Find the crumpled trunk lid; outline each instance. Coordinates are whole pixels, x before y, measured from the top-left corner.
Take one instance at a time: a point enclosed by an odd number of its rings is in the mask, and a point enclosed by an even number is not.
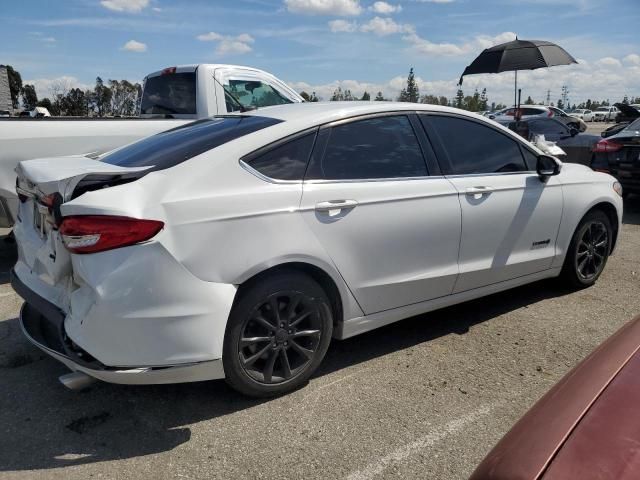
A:
[[[70,294],[77,288],[74,284],[71,256],[64,246],[59,230],[61,220],[60,205],[72,199],[77,185],[88,177],[98,178],[92,189],[100,188],[111,181],[125,177],[136,178],[151,167],[128,168],[104,163],[84,157],[60,157],[23,161],[16,166],[17,179],[17,189],[20,199],[17,219],[14,229],[18,250],[18,260],[15,271],[21,278],[27,275],[34,280],[29,286],[48,300],[68,313]]]

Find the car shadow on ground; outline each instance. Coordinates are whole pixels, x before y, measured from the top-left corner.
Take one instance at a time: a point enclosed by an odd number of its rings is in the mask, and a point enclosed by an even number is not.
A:
[[[0,285],[8,283],[10,280],[10,271],[16,261],[17,255],[16,247],[14,241],[6,235],[0,235]]]
[[[640,225],[640,195],[629,195],[624,201],[624,205],[623,224]]]
[[[0,441],[0,471],[16,471],[46,469],[119,459],[131,458],[168,451],[191,440],[191,424],[255,408],[269,401],[245,398],[229,388],[224,381],[216,381],[187,384],[148,386],[126,386],[97,383],[83,392],[68,391],[56,381],[56,377],[67,372],[66,368],[27,343],[20,333],[17,318],[0,323],[0,421],[3,431]],[[557,289],[551,282],[539,282],[524,287],[405,320],[347,340],[333,342],[315,378],[450,334],[466,334],[472,326],[536,302],[568,293]],[[225,441],[223,435],[213,435],[201,441],[200,448],[210,448],[212,457],[216,456],[216,443]],[[2,352],[8,352],[9,357],[3,360]]]

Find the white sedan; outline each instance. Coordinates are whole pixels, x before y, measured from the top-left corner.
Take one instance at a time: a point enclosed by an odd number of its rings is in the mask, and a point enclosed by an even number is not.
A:
[[[621,222],[622,204],[620,187],[613,177],[547,156],[512,132],[481,116],[450,108],[406,103],[338,102],[275,106],[241,114],[204,119],[142,140],[95,161],[85,158],[27,160],[18,165],[19,220],[14,228],[20,256],[11,277],[14,288],[26,301],[21,313],[22,328],[31,341],[74,371],[63,379],[75,387],[93,378],[115,383],[138,384],[198,381],[225,377],[234,388],[248,395],[267,396],[289,391],[305,383],[320,364],[332,338],[344,339],[404,318],[558,275],[565,286],[588,287],[598,279],[615,244]]]
[[[593,113],[591,110],[587,109],[577,109],[568,114],[570,115],[569,116],[577,118],[582,120],[585,122],[592,122],[593,120]]]

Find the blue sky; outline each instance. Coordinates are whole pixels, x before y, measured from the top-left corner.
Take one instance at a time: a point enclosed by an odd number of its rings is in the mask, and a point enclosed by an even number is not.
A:
[[[560,95],[561,85],[568,84],[572,101],[582,101],[588,97],[618,100],[625,94],[640,97],[640,0],[390,0],[386,2],[371,0],[37,0],[14,2],[3,1],[0,13],[4,41],[0,45],[0,63],[11,64],[44,95],[56,78],[77,86],[91,86],[96,76],[140,81],[146,73],[171,65],[190,63],[236,63],[264,68],[300,89],[315,90],[326,99],[338,84],[359,94],[364,90],[382,90],[386,96],[394,96],[402,85],[410,66],[414,67],[422,93],[453,96],[459,74],[483,48],[512,38],[517,33],[518,37],[556,41],[580,61],[580,65],[522,73],[523,94],[542,100],[549,88],[554,102]],[[508,74],[468,77],[464,90],[486,87],[491,100],[506,101],[512,97],[513,74]]]

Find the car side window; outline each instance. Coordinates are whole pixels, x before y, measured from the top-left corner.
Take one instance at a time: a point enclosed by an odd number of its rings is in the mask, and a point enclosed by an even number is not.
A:
[[[263,153],[260,151],[243,158],[245,163],[263,175],[272,179],[281,180],[302,180],[304,176],[315,138],[316,132],[308,134],[272,148],[267,147],[267,151]]]
[[[569,131],[566,126],[562,123],[552,119],[546,119],[544,120],[535,120],[529,122],[531,134],[540,134],[547,135],[551,134],[558,135],[570,135]]]
[[[257,80],[239,80],[229,79],[224,86],[225,92],[232,95],[245,107],[262,107],[274,105],[294,103],[282,94],[270,84]],[[236,103],[225,94],[226,110],[230,112],[240,110]]]
[[[446,151],[449,162],[449,166],[446,173],[456,175],[500,173],[528,171],[519,146],[515,140],[492,128],[473,121],[455,117],[436,115],[424,115],[420,118],[428,124],[433,132],[438,138],[442,146]]]
[[[307,174],[307,179],[341,180],[419,177],[428,175],[427,169],[421,149],[408,117],[404,115],[376,117],[347,123],[331,127],[324,154],[313,155]]]

